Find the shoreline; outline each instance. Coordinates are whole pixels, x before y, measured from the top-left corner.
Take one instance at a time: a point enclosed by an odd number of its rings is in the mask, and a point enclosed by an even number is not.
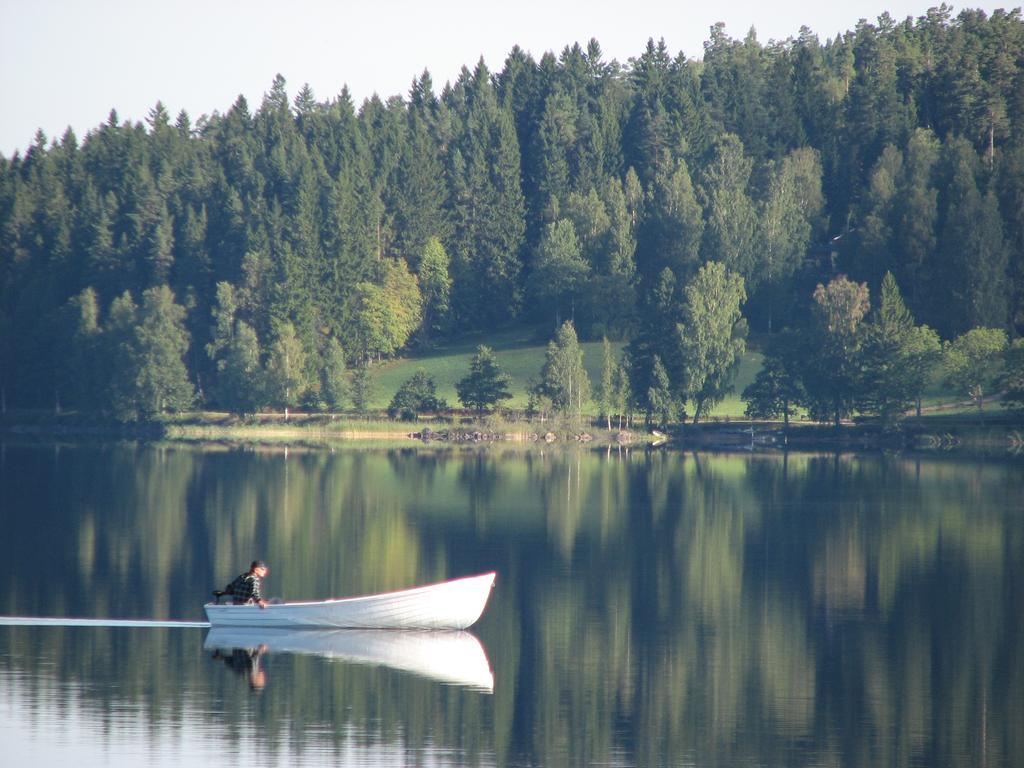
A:
[[[591,446],[669,447],[682,450],[741,451],[816,451],[821,449],[843,451],[973,451],[1024,454],[1024,418],[1003,412],[966,416],[935,415],[905,420],[898,430],[886,431],[875,423],[847,422],[839,426],[796,422],[786,431],[781,423],[732,420],[680,425],[665,433],[639,428],[632,430],[609,430],[603,425],[569,430],[547,423],[482,423],[464,419],[452,421],[393,422],[380,419],[350,419],[322,415],[290,414],[286,423],[283,415],[273,414],[244,420],[222,414],[196,415],[150,423],[124,424],[81,417],[35,414],[30,417],[0,419],[0,437],[154,440],[190,442],[284,443],[290,442],[316,444],[371,442],[401,445],[478,445],[509,444],[551,446]]]

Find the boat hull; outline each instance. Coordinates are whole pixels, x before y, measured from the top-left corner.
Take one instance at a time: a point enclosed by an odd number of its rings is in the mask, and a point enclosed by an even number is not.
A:
[[[466,629],[478,620],[484,609],[495,579],[494,572],[396,592],[352,598],[310,602],[293,602],[267,605],[264,610],[254,605],[225,605],[207,604],[204,608],[211,627],[250,627],[384,629]]]

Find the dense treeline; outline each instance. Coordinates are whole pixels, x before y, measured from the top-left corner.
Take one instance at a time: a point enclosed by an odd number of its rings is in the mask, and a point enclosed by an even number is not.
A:
[[[0,385],[4,407],[74,406],[130,418],[204,403],[244,412],[261,407],[340,402],[345,369],[470,328],[488,330],[512,321],[573,318],[583,336],[620,335],[639,340],[631,348],[649,356],[633,386],[647,392],[655,362],[698,411],[717,397],[723,383],[681,362],[645,343],[699,317],[675,317],[669,307],[702,311],[694,287],[710,261],[725,266],[716,284],[745,300],[742,323],[763,331],[814,326],[814,286],[843,273],[877,291],[886,272],[892,272],[914,317],[949,339],[979,325],[1017,333],[1024,327],[1024,34],[1020,13],[965,11],[954,19],[946,6],[900,23],[887,16],[824,43],[804,27],[796,38],[762,45],[752,33],[738,41],[714,26],[700,62],[653,43],[625,65],[605,60],[596,41],[535,59],[517,47],[495,74],[482,61],[436,94],[428,72],[416,78],[406,98],[368,99],[357,110],[346,90],[330,101],[318,101],[307,85],[291,98],[279,76],[254,111],[241,96],[225,114],[173,120],[159,102],[144,124],[121,122],[116,113],[79,142],[70,130],[52,144],[40,133],[26,153],[0,159]],[[701,339],[691,339],[668,355],[711,355]]]

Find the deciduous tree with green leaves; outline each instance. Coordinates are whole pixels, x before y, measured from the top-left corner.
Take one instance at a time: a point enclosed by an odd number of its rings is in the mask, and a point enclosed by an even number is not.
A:
[[[256,412],[266,402],[266,376],[260,362],[260,347],[257,335],[253,328],[243,321],[237,319],[233,333],[222,355],[217,362],[218,400],[223,407],[240,416],[245,416]]]
[[[447,404],[436,396],[436,385],[432,377],[425,370],[420,369],[402,384],[397,391],[388,407],[388,413],[391,418],[398,418],[404,421],[413,421],[418,414],[431,412],[435,413],[447,409]]]
[[[1006,332],[1001,329],[991,328],[974,328],[945,344],[943,350],[943,364],[946,380],[949,385],[969,396],[981,412],[983,406],[985,394],[990,391],[1002,372],[1003,368],[1003,353],[1007,346]]]
[[[552,407],[577,426],[582,420],[583,406],[590,398],[590,385],[589,378],[583,363],[583,355],[573,323],[567,320],[560,326],[553,340],[549,342],[540,375],[538,391],[550,399]]]
[[[133,359],[135,398],[141,416],[149,417],[170,411],[181,411],[191,407],[195,394],[184,359],[191,341],[184,324],[186,313],[184,308],[176,303],[169,287],[162,285],[145,290],[143,301],[134,330]]]
[[[422,299],[422,322],[420,328],[420,337],[431,338],[443,332],[450,307],[450,298],[452,281],[449,275],[449,257],[439,237],[433,236],[428,239],[420,257],[417,272]]]
[[[813,417],[832,420],[837,429],[842,419],[851,413],[860,393],[861,382],[858,374],[863,336],[861,325],[870,308],[869,289],[865,283],[857,283],[844,276],[839,276],[825,285],[819,284],[813,294],[813,310],[814,324],[809,333],[808,354],[802,362],[802,377],[807,393],[808,407]]]
[[[707,262],[698,272],[694,279],[685,289],[682,322],[677,326],[683,361],[683,395],[694,404],[694,424],[731,391],[739,361],[746,348],[746,324],[742,317],[741,308],[746,299],[743,278],[718,262]]]
[[[650,378],[651,385],[648,389],[646,401],[647,405],[646,419],[648,427],[655,426],[664,429],[677,420],[680,411],[678,400],[672,389],[668,374],[659,357],[655,355],[653,359],[652,371]]]
[[[291,323],[286,322],[281,325],[278,331],[276,340],[271,347],[266,373],[267,393],[273,405],[283,408],[286,421],[289,415],[289,409],[295,406],[301,399],[309,384],[306,373],[306,355]]]
[[[601,415],[605,417],[608,429],[611,430],[611,416],[616,404],[615,377],[617,365],[610,342],[605,336],[602,340],[602,364],[601,377],[598,390],[598,403]]]

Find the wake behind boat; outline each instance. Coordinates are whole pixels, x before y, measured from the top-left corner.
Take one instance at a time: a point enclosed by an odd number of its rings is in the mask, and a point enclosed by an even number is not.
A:
[[[494,572],[395,592],[351,598],[304,602],[272,603],[262,609],[254,605],[221,605],[209,603],[203,607],[212,627],[252,627],[390,629],[466,629],[478,620],[484,609],[495,579]]]

